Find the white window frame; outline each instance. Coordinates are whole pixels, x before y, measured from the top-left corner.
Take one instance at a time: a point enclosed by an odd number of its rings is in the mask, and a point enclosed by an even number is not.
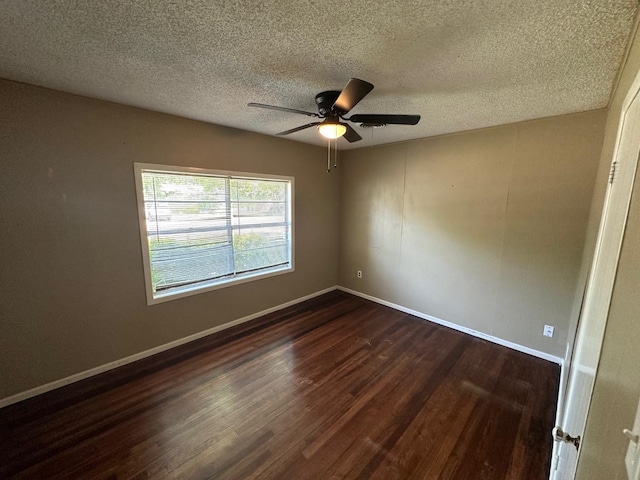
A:
[[[294,206],[294,177],[290,176],[230,171],[168,165],[134,162],[134,173],[142,254],[147,305],[152,305],[207,292],[295,271]],[[153,292],[147,223],[142,176],[142,172],[166,172],[230,177],[238,179],[275,180],[288,181],[289,187],[288,217],[290,221],[288,234],[289,242],[290,264],[272,268],[264,271],[239,274],[229,278],[204,281],[196,284],[173,288],[166,291]]]

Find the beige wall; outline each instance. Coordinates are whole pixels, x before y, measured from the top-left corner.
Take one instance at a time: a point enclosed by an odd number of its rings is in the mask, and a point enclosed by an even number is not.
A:
[[[341,197],[339,285],[490,335],[555,356],[563,357],[580,267],[592,193],[602,144],[606,111],[594,111],[406,143],[346,152],[343,156],[340,193]],[[544,324],[555,325],[556,331],[553,339],[541,336]],[[356,270],[363,270],[363,279],[356,278]]]
[[[627,478],[624,463],[624,458],[628,442],[621,432],[623,428],[631,428],[640,396],[640,326],[640,302],[637,297],[640,290],[640,175],[637,174],[612,300],[602,351],[578,466],[577,478],[587,480],[605,478],[611,480],[622,480]],[[608,114],[605,139],[595,193],[590,224],[590,237],[594,239],[602,208],[609,167],[613,157],[614,143],[619,124],[622,104],[633,81],[640,70],[640,37],[636,34]],[[585,255],[589,260],[593,255],[593,246]]]
[[[0,210],[2,221],[0,238],[0,399],[207,329],[336,285],[337,266],[338,172],[326,173],[325,149],[307,145],[0,80]],[[295,176],[295,198],[296,272],[147,307],[146,303],[132,162],[144,162]]]

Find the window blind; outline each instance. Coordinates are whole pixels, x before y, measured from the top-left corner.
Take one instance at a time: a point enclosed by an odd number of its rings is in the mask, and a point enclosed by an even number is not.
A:
[[[290,213],[289,182],[280,180],[245,178],[175,172],[142,171],[142,180],[152,285],[155,293],[179,287],[217,280],[221,281],[241,275],[291,265]]]

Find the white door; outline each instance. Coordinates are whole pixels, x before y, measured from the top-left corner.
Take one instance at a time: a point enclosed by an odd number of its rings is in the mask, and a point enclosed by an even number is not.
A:
[[[573,437],[583,435],[599,360],[618,262],[640,150],[640,73],[636,79],[625,101],[614,153],[611,178],[607,190],[597,242],[574,347],[573,357],[570,368],[566,394],[559,420],[561,428]],[[580,452],[573,444],[559,443],[554,445],[554,457],[551,474],[553,480],[573,480]]]

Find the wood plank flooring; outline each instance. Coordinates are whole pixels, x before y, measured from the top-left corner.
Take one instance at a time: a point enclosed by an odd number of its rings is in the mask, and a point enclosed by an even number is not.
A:
[[[502,479],[533,480],[549,478],[551,438],[560,367],[338,291],[336,291],[187,345],[0,410],[0,478],[181,479]]]

